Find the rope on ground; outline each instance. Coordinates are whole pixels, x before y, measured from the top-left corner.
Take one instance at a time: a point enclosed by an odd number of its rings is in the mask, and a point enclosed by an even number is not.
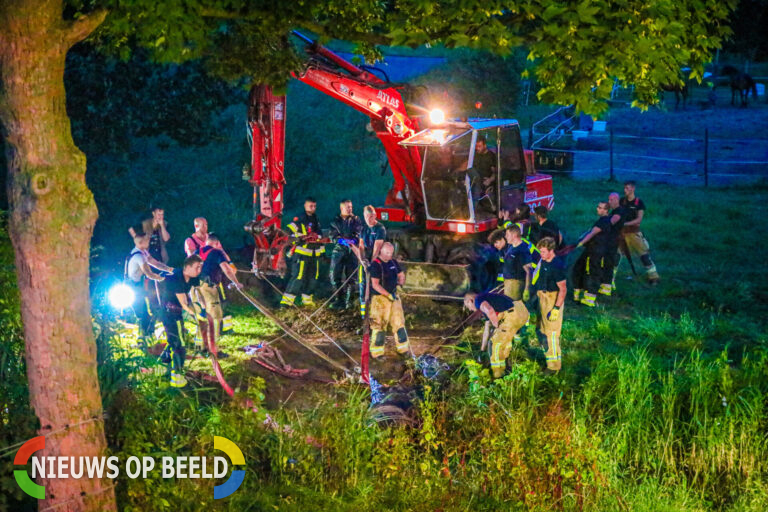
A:
[[[341,286],[334,291],[329,298],[310,314],[308,318],[312,318],[329,304],[347,285],[351,279],[358,273],[355,271],[349,275],[341,285]],[[288,334],[284,333],[262,344],[268,346],[283,338]],[[253,275],[257,275],[253,271],[240,269],[237,269],[237,272],[246,273]],[[295,328],[299,329],[310,323],[305,320]]]
[[[428,294],[420,294],[416,293],[400,292],[400,294],[406,297],[428,298],[432,299],[441,300],[446,300],[463,301],[463,297],[458,297],[450,295]]]
[[[293,307],[303,316],[306,321],[310,323],[330,341],[334,345],[355,364],[357,364],[357,362],[349,353],[345,351],[343,347],[337,343],[335,339],[333,338],[315,322],[305,313],[297,306],[293,303]],[[263,278],[273,289],[279,293],[283,292],[273,283],[267,278],[264,275]]]
[[[342,371],[346,374],[354,373],[341,364],[331,358],[315,347],[304,342],[301,337],[275,315],[263,304],[256,299],[247,294],[241,289],[236,290],[253,306],[287,333],[292,338],[308,350],[328,363],[332,366]]]

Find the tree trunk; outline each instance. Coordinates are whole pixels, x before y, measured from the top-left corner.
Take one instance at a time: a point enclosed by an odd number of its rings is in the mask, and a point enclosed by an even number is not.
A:
[[[26,344],[26,356],[31,405],[40,421],[40,434],[46,436],[44,456],[103,456],[106,452],[100,391],[97,375],[96,349],[92,330],[89,291],[89,245],[97,213],[93,197],[85,183],[86,162],[83,154],[74,144],[67,112],[63,77],[67,50],[86,37],[103,21],[105,13],[98,12],[69,23],[62,19],[62,0],[0,0],[0,120],[5,131],[10,211],[10,235],[13,242]],[[39,503],[41,511],[54,507],[57,512],[117,510],[112,484],[108,479],[48,479],[37,482],[46,487],[44,500]]]

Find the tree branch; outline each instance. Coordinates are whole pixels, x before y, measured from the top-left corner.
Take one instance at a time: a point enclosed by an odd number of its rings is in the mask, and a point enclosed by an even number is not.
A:
[[[71,22],[66,25],[64,30],[67,43],[71,46],[85,39],[103,23],[109,11],[105,9],[98,9]]]

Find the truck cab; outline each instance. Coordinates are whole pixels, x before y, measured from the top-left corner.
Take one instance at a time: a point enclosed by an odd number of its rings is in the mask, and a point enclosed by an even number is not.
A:
[[[470,119],[466,121],[450,122],[443,126],[427,128],[400,142],[404,146],[417,146],[423,154],[420,180],[423,194],[427,230],[460,233],[479,233],[496,228],[501,210],[510,211],[525,202],[534,206],[542,204],[552,207],[551,177],[542,175],[536,175],[527,163],[521,140],[518,121],[511,119]]]

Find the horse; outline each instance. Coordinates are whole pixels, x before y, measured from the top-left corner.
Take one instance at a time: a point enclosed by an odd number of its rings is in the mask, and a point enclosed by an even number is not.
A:
[[[676,83],[674,84],[665,84],[661,85],[661,92],[674,92],[676,101],[675,105],[675,109],[679,107],[681,96],[683,101],[683,109],[685,109],[686,103],[688,96],[689,92],[687,83],[680,84]]]
[[[747,99],[751,89],[754,100],[757,100],[757,90],[755,80],[748,74],[740,71],[733,66],[728,65],[723,67],[721,71],[722,74],[730,78],[730,84],[732,92],[732,106],[735,102],[735,94],[738,90],[740,96],[742,108],[747,106]]]

